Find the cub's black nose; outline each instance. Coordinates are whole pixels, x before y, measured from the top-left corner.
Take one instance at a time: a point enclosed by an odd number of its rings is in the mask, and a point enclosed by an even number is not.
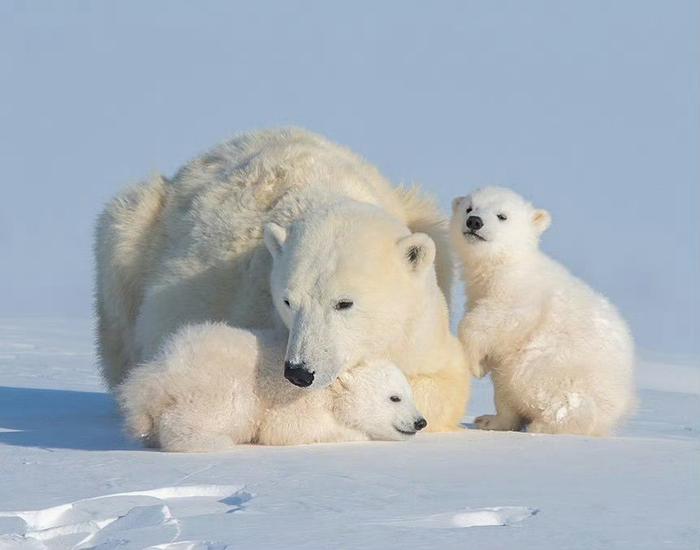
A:
[[[423,429],[427,426],[427,422],[425,418],[421,418],[417,420],[416,420],[414,424],[415,431],[419,431]]]
[[[314,372],[307,370],[304,362],[298,363],[294,363],[289,361],[285,361],[285,365],[284,374],[285,378],[293,384],[299,387],[308,387],[313,383],[314,377]]]
[[[473,231],[477,231],[483,227],[483,220],[478,216],[469,216],[467,219],[466,224],[469,229]]]

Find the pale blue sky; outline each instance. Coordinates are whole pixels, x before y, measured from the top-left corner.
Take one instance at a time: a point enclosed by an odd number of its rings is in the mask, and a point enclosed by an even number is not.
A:
[[[545,248],[591,284],[609,295],[630,321],[641,349],[665,354],[700,356],[698,313],[700,306],[700,3],[693,1],[619,1],[345,2],[219,2],[3,2],[0,6],[0,251],[0,315],[91,315],[92,225],[102,203],[125,184],[158,169],[170,175],[185,161],[232,134],[261,127],[295,125],[317,131],[362,153],[395,182],[418,181],[438,196],[446,212],[451,198],[479,185],[496,184],[513,187],[553,213],[554,222],[544,241]]]

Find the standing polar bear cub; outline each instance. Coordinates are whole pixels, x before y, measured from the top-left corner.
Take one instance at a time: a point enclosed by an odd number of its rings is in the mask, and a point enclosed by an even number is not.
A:
[[[237,444],[289,445],[322,442],[407,439],[426,426],[426,421],[415,407],[410,386],[401,371],[392,363],[382,360],[371,361],[348,369],[331,385],[319,391],[302,390],[284,380],[280,368],[285,349],[285,336],[273,330],[249,331],[220,324],[187,325],[173,336],[154,360],[133,370],[116,390],[129,433],[167,451],[211,451],[228,449]]]
[[[609,302],[539,250],[539,237],[551,223],[549,213],[534,207],[512,191],[500,188],[486,188],[454,200],[451,234],[455,249],[461,260],[469,297],[468,312],[460,324],[459,335],[475,375],[491,374],[495,389],[496,414],[476,418],[478,428],[494,430],[519,430],[525,425],[533,432],[603,435],[608,433],[629,413],[635,402],[633,383],[633,341],[625,322]]]

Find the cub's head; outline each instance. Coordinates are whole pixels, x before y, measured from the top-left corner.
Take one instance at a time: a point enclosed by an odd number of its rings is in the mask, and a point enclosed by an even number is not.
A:
[[[408,439],[427,426],[427,422],[416,408],[410,386],[404,375],[396,365],[387,360],[373,360],[351,368],[345,371],[333,386],[334,398],[334,413],[339,421],[349,427],[365,432],[372,440],[399,440]]]
[[[544,210],[537,209],[517,194],[507,189],[496,187],[488,187],[474,191],[469,196],[455,198],[452,203],[453,215],[450,224],[451,237],[458,253],[465,259],[487,260],[520,255],[531,251],[537,248],[540,235],[549,227],[551,220],[549,213]]]
[[[284,369],[287,380],[300,387],[323,387],[333,382],[346,368],[371,358],[391,356],[392,346],[405,346],[406,329],[424,310],[426,300],[434,297],[430,286],[437,288],[434,267],[435,245],[427,235],[419,233],[411,234],[408,229],[376,207],[347,201],[315,211],[306,219],[296,221],[287,229],[272,223],[265,226],[265,243],[273,257],[271,276],[271,292],[274,303],[289,332]]]

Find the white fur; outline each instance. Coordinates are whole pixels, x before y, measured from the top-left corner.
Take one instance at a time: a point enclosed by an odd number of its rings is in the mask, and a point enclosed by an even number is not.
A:
[[[280,370],[285,344],[284,336],[273,330],[249,331],[224,325],[206,324],[185,326],[168,341],[163,350],[153,361],[132,370],[124,383],[116,389],[129,433],[167,451],[210,451],[227,449],[237,444],[254,443],[269,445],[284,445],[376,439],[398,440],[410,438],[416,421],[422,418],[415,406],[409,384],[399,369],[388,361],[374,361],[347,369],[335,383],[317,391],[302,390],[285,381]]]
[[[239,136],[189,163],[170,182],[158,177],[117,197],[108,205],[99,222],[96,242],[98,337],[103,375],[112,388],[122,380],[133,365],[153,358],[167,337],[184,324],[218,320],[244,328],[290,328],[288,359],[306,360],[315,372],[314,388],[330,384],[344,369],[363,361],[385,358],[397,364],[408,375],[420,408],[424,411],[432,430],[454,430],[463,414],[469,393],[469,376],[458,341],[450,334],[447,302],[452,273],[446,222],[435,205],[418,191],[392,187],[377,170],[347,150],[302,130],[275,130]],[[337,317],[330,301],[347,292],[358,293],[357,309]],[[291,317],[280,304],[283,293],[294,290],[295,312]],[[271,258],[263,243],[264,226],[268,228],[265,240],[273,256],[278,255],[270,293]],[[409,249],[419,251],[414,263],[403,261]]]
[[[433,430],[454,430],[464,412],[469,389],[469,378],[460,345],[449,329],[447,307],[432,268],[436,246],[427,235],[410,231],[375,206],[356,203],[342,202],[316,210],[310,219],[294,222],[287,231],[273,224],[266,227],[266,241],[274,258],[271,277],[272,296],[281,318],[290,331],[285,359],[314,373],[313,385],[322,387],[332,382],[347,365],[354,365],[363,361],[386,358],[396,363],[408,376],[419,404]],[[341,310],[335,308],[342,301],[352,302],[352,307]]]
[[[539,236],[550,224],[550,214],[534,207],[512,191],[500,188],[486,188],[454,200],[451,236],[462,265],[469,298],[468,311],[460,325],[459,335],[476,376],[490,372],[494,383],[497,414],[478,417],[476,423],[481,429],[516,430],[527,424],[529,432],[607,435],[630,411],[635,402],[633,379],[634,350],[632,338],[624,321],[609,302],[539,250]],[[484,223],[475,236],[469,233],[468,216],[478,216]],[[506,220],[499,220],[498,214],[507,216]]]

